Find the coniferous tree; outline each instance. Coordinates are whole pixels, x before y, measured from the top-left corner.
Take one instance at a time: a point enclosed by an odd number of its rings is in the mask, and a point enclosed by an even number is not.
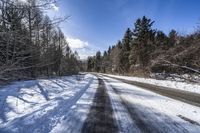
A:
[[[128,72],[129,68],[130,68],[129,59],[131,47],[132,37],[132,31],[128,28],[126,32],[125,33],[124,38],[122,40],[122,50],[121,59],[121,63],[124,65],[122,66],[123,72]]]
[[[176,45],[176,41],[178,36],[177,32],[173,29],[169,32],[169,42],[168,43],[169,47],[174,47],[172,46]]]
[[[136,43],[138,54],[138,60],[139,64],[143,67],[145,67],[149,64],[150,58],[150,54],[154,49],[156,47],[152,46],[154,45],[155,30],[153,29],[152,28],[154,21],[151,21],[153,20],[146,18],[148,17],[143,16],[143,17],[136,20],[135,25],[134,32],[133,32]]]
[[[102,61],[101,52],[99,50],[96,54],[95,62],[95,66],[93,67],[95,67],[95,71],[98,72],[102,71],[101,70],[102,65]]]
[[[87,71],[89,71],[89,72],[93,71],[94,65],[94,61],[93,57],[88,57],[87,64]]]
[[[109,64],[108,55],[107,51],[104,51],[102,59],[102,71],[103,73],[108,72]]]
[[[157,31],[156,34],[155,38],[155,42],[157,47],[166,47],[166,46],[168,42],[167,39],[168,41],[168,37],[165,35],[166,34],[161,31]]]
[[[137,75],[143,76],[150,73],[148,72],[155,73],[160,73],[167,74],[163,77],[165,77],[172,74],[171,73],[179,74],[180,79],[182,74],[188,73],[192,78],[192,74],[197,73],[195,74],[200,74],[200,51],[199,53],[200,48],[199,41],[200,35],[199,31],[187,36],[178,36],[177,32],[174,30],[171,31],[168,36],[162,31],[157,31],[152,28],[154,21],[144,16],[144,17],[138,19],[135,23],[133,32],[128,28],[126,32],[122,41],[118,41],[116,45],[110,46],[107,51],[104,51],[104,53],[101,57],[101,51],[97,52],[95,56],[88,58],[88,71],[102,72],[118,74],[126,74],[129,72],[127,68],[131,67],[130,68],[131,72]],[[184,81],[187,78],[183,77]]]

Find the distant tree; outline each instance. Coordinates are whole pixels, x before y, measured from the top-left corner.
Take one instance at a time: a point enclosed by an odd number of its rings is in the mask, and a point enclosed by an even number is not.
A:
[[[155,47],[153,46],[155,37],[155,31],[152,27],[154,23],[155,22],[148,18],[144,16],[143,17],[136,20],[135,25],[134,31],[133,33],[137,48],[138,52],[138,60],[140,65],[144,67],[145,67],[149,64],[150,58],[149,54],[153,51]]]
[[[101,69],[103,70],[101,70],[104,74],[106,71],[107,66],[108,68],[108,62],[107,61],[108,55],[106,51],[104,51],[102,58],[102,68]]]
[[[122,53],[122,42],[120,41],[118,41],[115,47],[114,45],[112,48],[112,51],[110,57],[112,64],[112,72],[121,73],[122,73],[122,65],[123,65],[121,61]]]
[[[134,67],[138,64],[138,45],[137,47],[138,44],[134,41],[136,40],[132,40],[131,44],[131,48],[129,56],[129,60],[130,68],[128,68],[132,71],[134,71]]]
[[[110,46],[109,47],[107,52],[109,56],[111,52],[111,50],[112,50]]]
[[[94,68],[95,66],[95,71],[98,72],[100,72],[102,67],[102,59],[101,52],[99,51],[97,52],[95,58],[96,56],[95,61],[95,65]]]
[[[175,30],[171,30],[169,33],[169,47],[174,47],[172,46],[176,45],[178,34]]]
[[[154,20],[153,21],[145,16],[136,20],[133,31],[128,28],[124,35],[124,37],[113,46],[109,46],[108,50],[104,51],[103,56],[99,50],[95,56],[89,57],[87,63],[87,70],[90,71],[110,73],[127,74],[128,72],[136,75],[143,76],[151,76],[146,74],[155,73],[164,73],[163,77],[165,78],[169,75],[172,79],[177,77],[185,80],[195,82],[199,82],[200,76],[200,51],[200,34],[199,30],[190,35],[184,36],[179,36],[177,32],[172,29],[168,36],[162,31],[153,29]],[[188,76],[181,76],[185,74]]]
[[[156,34],[155,38],[157,46],[161,46],[165,44],[162,44],[165,42],[167,37],[164,32],[160,31],[157,31]]]
[[[129,68],[130,68],[129,59],[130,54],[131,46],[130,47],[133,38],[132,37],[133,34],[131,30],[130,31],[129,27],[125,33],[124,38],[122,40],[122,47],[121,60],[120,58],[122,65],[123,63],[122,70],[123,68],[123,72],[128,72]]]
[[[92,57],[88,57],[87,64],[87,71],[91,72],[92,71],[94,70],[94,58]]]

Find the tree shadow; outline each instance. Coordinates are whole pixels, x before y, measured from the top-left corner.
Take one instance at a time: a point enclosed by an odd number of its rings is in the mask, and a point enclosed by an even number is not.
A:
[[[46,100],[47,101],[49,101],[48,92],[47,90],[44,90],[42,86],[38,83],[37,84],[37,85],[40,90],[41,94]]]

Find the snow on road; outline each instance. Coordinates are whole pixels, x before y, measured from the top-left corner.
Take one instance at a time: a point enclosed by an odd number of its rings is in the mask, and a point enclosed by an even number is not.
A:
[[[132,132],[125,129],[129,129],[133,132],[160,132],[158,133],[164,132],[175,133],[179,132],[182,133],[187,132],[198,133],[200,130],[200,108],[195,106],[190,105],[183,102],[177,101],[173,99],[165,97],[155,93],[145,90],[141,88],[121,82],[117,80],[106,77],[104,78],[108,87],[107,88],[113,92],[110,94],[111,100],[115,95],[115,98],[112,102],[114,107],[116,111],[115,112],[116,117],[121,128],[121,132],[125,131],[128,132]],[[123,111],[123,115],[117,107],[120,100],[124,107],[120,104],[120,109],[121,107]],[[128,117],[128,112],[131,117],[133,121],[132,126],[126,124],[130,123],[130,119]]]
[[[128,111],[124,106],[122,103],[122,100],[121,100],[119,95],[114,92],[114,91],[108,82],[105,82],[107,90],[111,100],[113,111],[114,109],[114,115],[117,122],[118,128],[120,133],[139,133],[140,131],[138,127],[137,126],[131,118],[131,116]]]
[[[84,93],[86,99],[81,102],[89,103],[86,98],[91,98],[94,92],[90,92],[86,93],[85,92],[90,86],[94,82],[95,76],[88,74],[87,75],[69,76],[60,78],[52,79],[47,79],[27,81],[16,82],[11,85],[6,86],[0,89],[0,132],[17,132],[21,133],[26,132],[24,133],[33,132],[31,133],[37,132],[44,133],[49,132],[61,122],[65,119],[70,119],[65,117],[69,113],[74,109],[73,104],[74,106],[79,99]],[[80,111],[84,112],[84,108],[79,107]],[[95,85],[92,86],[95,88]]]
[[[73,133],[77,133],[81,132],[82,127],[84,122],[86,119],[90,109],[92,105],[93,100],[96,90],[96,89],[98,86],[98,81],[96,77],[94,77],[93,83],[92,83],[80,99],[78,100],[76,104],[71,107],[68,112],[60,122],[55,126],[51,132],[52,133],[67,133],[65,132]]]
[[[197,133],[200,131],[200,108],[189,104],[172,99],[132,85],[127,84],[115,79],[103,76],[96,76],[89,74],[83,75],[69,76],[58,78],[15,82],[15,83],[0,88],[0,132],[2,133],[6,132],[23,133],[69,133],[80,133],[86,131],[92,131],[94,126],[96,128],[102,127],[100,131],[106,128],[107,132],[111,132],[111,126],[117,125],[116,129],[121,133],[145,132],[166,133],[188,133],[186,132]],[[111,124],[105,125],[109,119],[116,124]],[[82,129],[87,126],[87,129]]]
[[[117,75],[105,74],[106,75],[111,76],[109,77],[119,78],[127,80],[140,82],[145,83],[152,84],[154,85],[166,87],[173,88],[186,91],[192,92],[200,94],[200,85],[198,84],[192,84],[184,82],[173,81],[167,80],[160,80],[148,78],[131,77],[127,76],[121,76]]]

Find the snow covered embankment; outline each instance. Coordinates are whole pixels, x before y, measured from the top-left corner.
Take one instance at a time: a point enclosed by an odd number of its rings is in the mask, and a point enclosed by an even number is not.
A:
[[[120,76],[116,75],[104,74],[105,75],[116,78],[119,78],[127,80],[139,82],[146,83],[154,85],[166,87],[182,90],[191,92],[200,94],[200,85],[196,84],[191,84],[183,82],[174,81],[166,80],[159,80],[148,78],[131,77],[127,76]]]
[[[0,88],[0,132],[42,132],[44,129],[44,132],[49,132],[60,120],[68,110],[72,106],[73,106],[86,90],[92,82],[95,76],[88,74],[86,75],[70,76],[54,79],[46,79],[26,81],[17,82],[7,86]]]

